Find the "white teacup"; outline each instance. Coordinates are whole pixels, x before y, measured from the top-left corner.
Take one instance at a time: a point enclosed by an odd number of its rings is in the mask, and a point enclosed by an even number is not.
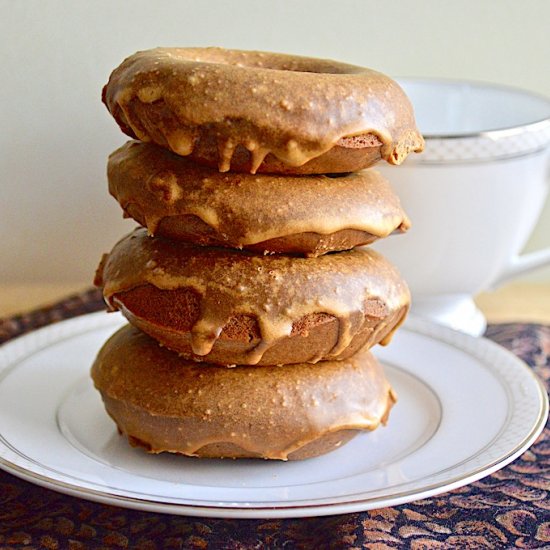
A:
[[[550,248],[528,254],[520,254],[538,219],[547,194],[550,147],[550,100],[520,90],[479,83],[417,79],[399,80],[414,105],[418,125],[426,140],[425,153],[410,156],[400,167],[378,166],[394,187],[414,225],[405,236],[385,239],[375,247],[396,264],[409,284],[413,295],[412,312],[475,335],[482,334],[486,325],[484,317],[475,306],[471,297],[508,279],[550,262]]]

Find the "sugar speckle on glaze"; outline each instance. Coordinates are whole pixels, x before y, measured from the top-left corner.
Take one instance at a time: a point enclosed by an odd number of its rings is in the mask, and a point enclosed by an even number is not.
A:
[[[153,452],[167,450],[163,439],[170,434],[178,441],[178,452],[193,455],[206,445],[226,442],[229,437],[233,443],[264,458],[285,460],[295,450],[328,433],[344,429],[374,430],[383,422],[396,399],[380,366],[368,351],[361,350],[353,360],[328,361],[322,365],[324,385],[321,381],[320,367],[303,363],[284,367],[242,367],[237,371],[211,365],[199,365],[180,358],[175,365],[172,353],[157,346],[154,341],[129,326],[115,334],[99,353],[92,370],[95,385],[107,399],[129,403],[122,410],[135,406],[148,413],[158,424],[149,442]],[[170,391],[170,399],[164,398],[161,392],[152,397],[147,388],[160,378]],[[174,418],[180,418],[182,409],[187,411],[186,419],[174,423]],[[147,357],[154,359],[153,367],[144,369]],[[278,398],[271,396],[274,388],[278,389]],[[257,414],[263,414],[263,420],[258,423]],[[196,375],[208,370],[203,379]],[[236,386],[240,391],[234,392],[227,390]],[[135,360],[127,361],[128,351]],[[124,429],[124,418],[118,417],[117,423],[122,422]],[[132,387],[132,396],[128,395],[128,387]]]
[[[409,152],[422,150],[423,140],[417,130],[411,105],[401,88],[385,75],[369,69],[327,60],[213,48],[158,48],[137,53],[127,59],[113,72],[105,89],[105,103],[115,117],[124,112],[124,128],[130,128],[138,138],[152,140],[162,145],[168,144],[176,154],[187,155],[192,152],[197,134],[201,128],[212,128],[221,140],[233,140],[233,146],[220,153],[219,169],[226,172],[236,146],[252,141],[258,143],[265,156],[271,153],[289,166],[300,166],[329,150],[342,138],[372,133],[382,141],[381,155],[390,163],[400,163]],[[134,100],[146,104],[162,101],[165,115],[157,120],[154,132],[148,132],[146,121],[131,105]],[[296,147],[289,150],[281,136],[296,142]],[[327,123],[321,113],[334,113]],[[259,156],[255,158],[252,169],[257,169]],[[163,124],[168,113],[172,122]],[[238,101],[246,95],[250,101]],[[188,133],[188,138],[184,139],[181,133]]]
[[[366,248],[313,258],[294,258],[286,256],[267,256],[237,251],[194,246],[160,238],[150,239],[144,229],[137,229],[129,236],[119,242],[103,264],[101,277],[105,299],[114,307],[113,295],[148,283],[159,289],[169,290],[186,288],[194,290],[200,297],[200,316],[191,329],[191,346],[195,355],[204,356],[211,351],[227,322],[237,314],[246,314],[256,319],[260,333],[260,340],[256,347],[246,352],[248,364],[258,364],[266,351],[282,339],[291,335],[295,323],[309,314],[326,313],[338,319],[338,338],[330,354],[336,356],[346,348],[360,329],[370,303],[377,302],[384,304],[386,316],[408,307],[410,296],[406,285],[392,265],[375,251]],[[146,266],[151,259],[163,257],[163,265],[152,270]],[[285,272],[285,277],[277,277],[278,272]]]
[[[387,236],[397,229],[405,230],[410,226],[409,221],[389,183],[377,171],[369,170],[337,178],[322,176],[287,176],[220,173],[214,169],[201,166],[154,145],[130,141],[110,155],[108,166],[109,190],[125,209],[134,204],[140,212],[147,213],[147,227],[155,235],[160,220],[174,216],[195,215],[213,229],[223,234],[230,245],[239,248],[285,235],[308,232],[326,235],[345,229],[361,230],[380,238]],[[262,155],[264,151],[256,150],[254,154]]]

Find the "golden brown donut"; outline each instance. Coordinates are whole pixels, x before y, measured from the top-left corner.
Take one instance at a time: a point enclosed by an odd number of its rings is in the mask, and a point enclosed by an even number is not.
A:
[[[349,357],[361,347],[387,342],[393,332],[405,317],[410,301],[408,288],[393,266],[379,254],[367,248],[329,254],[315,258],[272,256],[220,248],[203,247],[157,237],[148,237],[145,229],[138,229],[117,243],[109,255],[105,255],[97,271],[96,284],[102,287],[104,296],[111,308],[121,310],[131,323],[187,358],[224,365],[243,364],[269,365],[308,362]]]
[[[126,326],[113,335],[100,351],[92,367],[92,377],[109,414],[132,445],[138,445],[153,453],[168,452],[204,457],[247,457],[288,460],[309,458],[334,450],[353,437],[360,430],[372,430],[385,423],[395,397],[378,362],[368,351],[362,351],[346,361],[327,361],[314,366],[306,363],[277,367],[239,367],[231,369],[207,364],[200,365],[179,357],[133,327]]]
[[[252,51],[226,50],[219,48],[158,48],[137,53],[126,59],[112,74],[103,91],[103,101],[124,132],[143,141],[152,141],[181,155],[191,155],[199,161],[217,164],[220,170],[279,173],[338,173],[356,171],[382,158],[393,164],[400,164],[410,152],[422,150],[424,142],[416,127],[412,108],[402,89],[391,79],[373,70],[328,60]]]
[[[108,166],[109,189],[126,213],[147,229],[150,234],[188,241],[203,245],[243,248],[266,253],[286,253],[313,256],[370,243],[395,231],[405,231],[411,225],[389,184],[379,173],[372,170],[337,177],[261,175],[221,173],[214,169],[200,165],[153,144],[131,141],[110,155]]]

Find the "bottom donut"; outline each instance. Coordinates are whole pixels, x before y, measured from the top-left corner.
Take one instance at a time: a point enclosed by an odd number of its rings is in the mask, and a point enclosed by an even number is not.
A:
[[[162,347],[154,340],[129,324],[114,334],[102,347],[92,367],[92,378],[103,399],[107,411],[131,445],[141,447],[152,453],[169,452],[191,456],[215,458],[254,458],[296,460],[319,456],[335,449],[352,439],[360,430],[372,430],[385,423],[396,398],[378,362],[368,351],[360,351],[347,360],[277,366],[240,366],[232,368],[189,361]]]

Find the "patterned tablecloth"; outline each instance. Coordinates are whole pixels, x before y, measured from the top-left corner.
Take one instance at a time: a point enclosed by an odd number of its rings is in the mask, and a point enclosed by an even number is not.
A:
[[[294,520],[236,520],[204,519],[135,511],[81,500],[37,487],[0,470],[0,549],[20,548],[77,549],[83,548],[180,549],[260,549],[268,548],[309,549],[367,548],[380,550],[392,548],[430,549],[435,548],[550,548],[550,425],[530,449],[507,467],[479,481],[436,497],[394,507],[344,515]],[[531,324],[505,324],[489,326],[486,336],[512,351],[530,365],[548,387],[550,383],[550,327]],[[0,342],[60,320],[101,309],[104,305],[97,291],[89,291],[69,298],[55,305],[20,316],[0,320]]]

